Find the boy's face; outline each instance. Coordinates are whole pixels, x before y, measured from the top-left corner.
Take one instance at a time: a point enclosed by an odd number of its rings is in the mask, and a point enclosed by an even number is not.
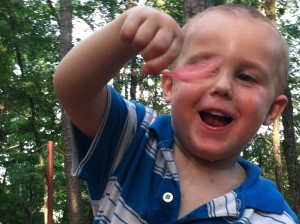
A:
[[[234,161],[244,147],[254,136],[262,124],[271,124],[285,107],[287,100],[284,95],[276,96],[275,91],[275,77],[277,66],[279,62],[277,40],[271,27],[263,22],[251,19],[241,19],[230,15],[211,13],[207,14],[199,19],[187,30],[181,53],[177,59],[175,66],[180,67],[216,57],[221,58],[222,62],[215,72],[209,75],[201,76],[194,82],[183,82],[169,77],[163,76],[163,87],[166,101],[171,103],[172,109],[173,126],[175,135],[175,142],[178,147],[189,152],[199,158],[211,161],[222,160],[229,160]]]

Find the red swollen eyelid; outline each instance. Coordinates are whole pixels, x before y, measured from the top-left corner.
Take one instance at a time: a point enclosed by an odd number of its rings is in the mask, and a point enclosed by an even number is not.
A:
[[[173,77],[185,82],[192,82],[198,79],[210,74],[216,70],[221,64],[222,63],[222,59],[218,57],[217,57],[212,58],[207,60],[203,60],[198,63],[191,65],[184,66],[174,70],[168,71],[163,71],[162,74],[171,77]]]

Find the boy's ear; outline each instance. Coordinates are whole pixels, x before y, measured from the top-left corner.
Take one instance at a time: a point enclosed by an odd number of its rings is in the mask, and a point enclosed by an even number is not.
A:
[[[164,99],[166,103],[171,103],[172,96],[172,92],[173,80],[171,77],[164,75],[162,75],[162,86],[164,97]]]
[[[287,97],[284,95],[279,95],[274,101],[270,108],[268,113],[263,123],[265,125],[269,125],[274,122],[276,118],[280,116],[284,109],[288,101]]]

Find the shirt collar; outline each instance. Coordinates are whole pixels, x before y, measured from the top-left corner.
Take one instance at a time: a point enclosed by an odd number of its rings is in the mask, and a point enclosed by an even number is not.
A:
[[[272,181],[260,177],[262,172],[259,167],[240,157],[237,162],[246,170],[246,180],[236,189],[207,203],[207,211],[202,211],[207,213],[209,217],[220,217],[227,216],[237,217],[244,213],[245,208],[252,208],[260,211],[269,213],[282,214],[284,207],[284,201],[283,197]],[[162,115],[157,118],[157,120],[151,125],[150,130],[157,136],[160,148],[167,148],[172,149],[173,139],[174,139],[170,115]]]

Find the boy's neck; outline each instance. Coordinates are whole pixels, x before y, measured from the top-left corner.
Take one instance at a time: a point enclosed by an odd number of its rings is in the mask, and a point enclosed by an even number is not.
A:
[[[174,157],[180,181],[181,197],[181,204],[178,218],[182,217],[207,202],[223,195],[240,186],[246,178],[245,170],[236,162],[236,158],[229,161],[216,161],[212,162],[194,157],[174,145]]]
[[[174,157],[177,169],[181,184],[184,182],[189,182],[191,181],[197,185],[197,180],[199,180],[199,185],[203,185],[203,181],[207,183],[207,186],[215,184],[219,184],[224,187],[221,187],[220,192],[226,193],[241,185],[240,184],[246,179],[246,172],[238,162],[236,157],[231,158],[224,160],[210,161],[196,157],[186,150],[182,150],[174,143]]]

